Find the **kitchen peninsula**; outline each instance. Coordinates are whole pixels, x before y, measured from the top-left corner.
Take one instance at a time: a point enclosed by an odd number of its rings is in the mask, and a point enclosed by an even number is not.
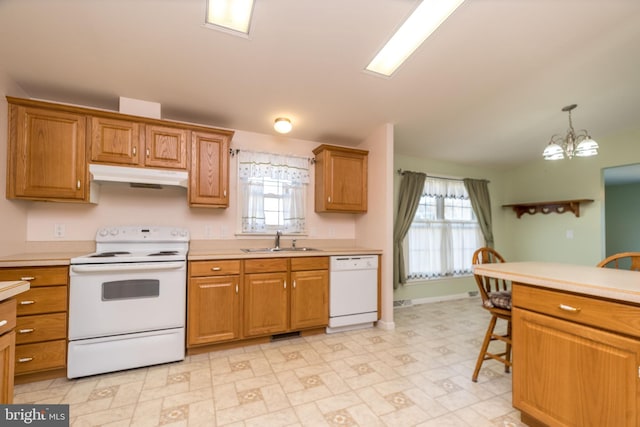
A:
[[[21,293],[28,291],[30,287],[30,283],[25,280],[9,280],[11,281],[0,280],[0,404],[9,404],[13,403],[14,370],[15,350],[16,334],[15,329],[16,325],[17,307],[15,296]]]
[[[639,403],[640,361],[640,273],[632,271],[553,263],[527,262],[476,265],[473,273],[512,281],[513,365],[513,405],[522,412],[522,421],[531,426],[635,426],[640,425]]]

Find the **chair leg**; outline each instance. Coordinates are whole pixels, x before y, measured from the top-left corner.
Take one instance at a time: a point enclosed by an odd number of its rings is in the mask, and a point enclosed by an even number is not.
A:
[[[497,321],[497,317],[492,315],[482,346],[480,351],[472,378],[472,382],[477,382],[477,378],[482,365],[492,337],[495,326]]]
[[[509,341],[507,341],[506,345],[506,349],[505,358],[508,363],[505,364],[505,373],[509,373],[510,369],[512,344],[511,345],[512,331],[511,329],[512,325],[511,320],[510,318],[507,322],[507,337],[509,337]]]

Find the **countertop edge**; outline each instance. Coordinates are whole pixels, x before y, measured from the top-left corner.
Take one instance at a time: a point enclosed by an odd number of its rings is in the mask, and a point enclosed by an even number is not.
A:
[[[12,297],[18,294],[25,292],[30,289],[30,283],[27,281],[0,281],[0,301],[3,301]]]
[[[213,250],[209,251],[205,250],[200,250],[193,253],[190,251],[187,257],[188,261],[212,260],[235,259],[279,258],[286,257],[288,258],[299,257],[341,256],[340,255],[348,256],[357,255],[383,255],[383,250],[359,248],[340,248],[338,249],[325,249],[314,251],[301,251],[297,252],[293,251],[271,252],[245,252],[237,250],[219,251]]]
[[[590,266],[543,262],[515,262],[511,263],[485,264],[474,266],[474,273],[518,283],[562,291],[569,292],[635,304],[640,304],[640,273],[635,271],[601,268]]]

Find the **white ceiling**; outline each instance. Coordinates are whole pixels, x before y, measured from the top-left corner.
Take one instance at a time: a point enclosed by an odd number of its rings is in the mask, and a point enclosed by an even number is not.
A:
[[[640,0],[467,0],[389,80],[362,71],[372,57],[415,6],[418,0],[256,0],[250,37],[246,39],[204,27],[205,0],[0,0],[0,68],[32,97],[117,110],[120,96],[162,103],[163,117],[273,135],[272,121],[278,116],[289,116],[295,125],[290,137],[344,145],[355,145],[383,123],[394,123],[396,153],[478,165],[507,166],[538,158],[552,133],[565,133],[568,118],[561,107],[577,102],[573,115],[575,129],[587,128],[604,150],[608,149],[602,138],[622,129],[637,128],[640,108]]]

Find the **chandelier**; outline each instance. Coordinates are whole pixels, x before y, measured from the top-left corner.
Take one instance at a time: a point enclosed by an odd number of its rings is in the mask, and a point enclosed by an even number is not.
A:
[[[561,111],[568,112],[569,122],[569,129],[564,137],[558,134],[553,135],[543,153],[544,160],[558,160],[566,157],[570,159],[575,156],[582,157],[594,156],[598,154],[598,146],[597,142],[593,140],[586,130],[581,130],[576,133],[573,127],[571,117],[571,111],[577,107],[577,103],[563,107]]]

